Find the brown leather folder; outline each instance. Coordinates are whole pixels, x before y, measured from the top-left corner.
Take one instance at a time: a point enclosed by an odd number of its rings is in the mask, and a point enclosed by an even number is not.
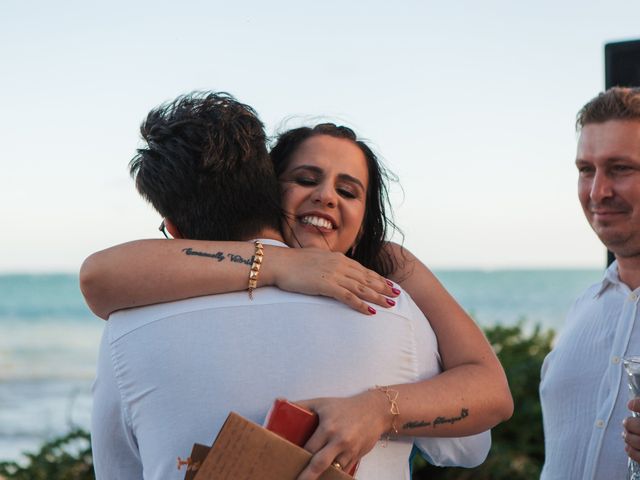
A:
[[[311,453],[231,411],[211,448],[198,444],[194,445],[186,475],[184,480],[295,480],[311,459]],[[354,480],[348,474],[331,466],[321,475],[320,480]]]

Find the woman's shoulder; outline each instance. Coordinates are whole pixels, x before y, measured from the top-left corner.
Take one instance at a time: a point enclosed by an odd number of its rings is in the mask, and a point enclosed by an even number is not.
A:
[[[389,278],[397,283],[401,283],[405,281],[416,273],[423,275],[425,274],[430,276],[433,274],[426,265],[422,262],[408,249],[404,246],[397,243],[389,241],[384,244],[383,248],[385,252],[389,257],[393,266]]]
[[[388,241],[383,244],[383,248],[386,253],[390,255],[397,256],[407,256],[416,257],[405,247],[395,242]]]

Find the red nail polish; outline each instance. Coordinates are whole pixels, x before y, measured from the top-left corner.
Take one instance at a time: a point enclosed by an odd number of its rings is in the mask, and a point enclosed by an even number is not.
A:
[[[399,295],[401,293],[400,289],[394,287],[393,289],[392,287],[392,292],[397,295]]]
[[[390,306],[395,306],[396,302],[394,300],[387,298],[386,301]]]
[[[394,285],[392,281],[391,283],[391,281],[387,279],[385,280],[388,286],[393,287]]]
[[[369,306],[368,309],[369,313],[374,314],[376,314],[376,310],[373,307]]]

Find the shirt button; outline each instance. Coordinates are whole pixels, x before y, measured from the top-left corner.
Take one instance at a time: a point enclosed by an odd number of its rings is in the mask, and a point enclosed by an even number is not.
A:
[[[638,295],[632,292],[631,294],[630,292],[629,299],[630,301],[634,302],[638,299]]]
[[[605,424],[606,423],[602,420],[600,419],[595,422],[595,426],[598,428],[603,428]]]
[[[619,364],[620,362],[620,357],[616,356],[613,356],[612,359],[612,363],[615,364]]]

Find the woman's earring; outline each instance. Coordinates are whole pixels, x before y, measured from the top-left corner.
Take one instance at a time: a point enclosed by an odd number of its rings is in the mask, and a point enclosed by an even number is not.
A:
[[[349,255],[352,259],[354,257],[355,249],[356,251],[357,244],[354,244],[349,251]]]

